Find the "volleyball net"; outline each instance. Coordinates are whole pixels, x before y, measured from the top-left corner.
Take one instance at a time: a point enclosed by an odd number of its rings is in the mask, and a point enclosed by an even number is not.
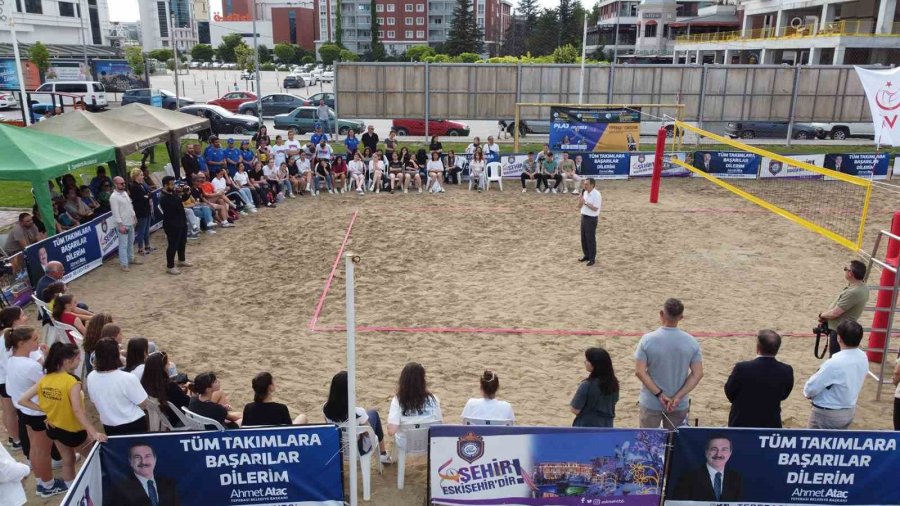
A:
[[[703,130],[687,123],[675,120],[675,127],[695,134],[701,139],[706,138],[720,145],[715,147],[715,151],[702,151],[703,146],[684,162],[673,156],[669,161],[736,195],[854,251],[861,250],[873,182],[863,178],[846,174],[811,163],[817,161],[814,155],[781,155]]]

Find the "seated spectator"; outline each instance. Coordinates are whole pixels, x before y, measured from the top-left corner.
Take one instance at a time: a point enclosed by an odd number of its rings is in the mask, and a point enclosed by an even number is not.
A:
[[[107,183],[111,186],[111,179],[107,176],[105,167],[99,165],[96,169],[96,175],[91,180],[89,184],[90,190],[94,195],[98,195],[102,187],[103,183]]]
[[[57,342],[51,346],[44,363],[45,375],[20,398],[19,403],[30,409],[46,413],[46,434],[53,441],[60,454],[62,462],[62,477],[68,487],[75,479],[76,452],[85,457],[93,441],[105,442],[108,438],[96,430],[85,412],[83,391],[81,381],[74,373],[81,361],[81,356],[77,345]],[[36,396],[37,402],[32,401]]]
[[[404,179],[403,172],[403,164],[401,159],[399,153],[393,152],[388,166],[388,176],[390,183],[389,192],[393,193],[397,185],[399,184],[402,190],[402,184]]]
[[[296,156],[296,161],[298,176],[297,176],[300,183],[300,194],[303,195],[302,191],[305,187],[306,191],[310,191],[312,182],[312,168],[310,160],[305,152],[301,151]]]
[[[46,237],[46,227],[41,216],[39,208],[36,203],[32,208],[32,217],[34,225],[44,238]]]
[[[401,448],[405,446],[405,435],[398,433],[400,426],[406,424],[442,422],[442,414],[439,399],[428,390],[426,380],[424,367],[420,363],[410,362],[405,365],[400,375],[396,394],[391,400],[388,418],[388,433],[395,437],[396,444]]]
[[[370,147],[366,146],[364,150],[362,152],[362,160],[368,167],[368,165],[372,158],[374,152]]]
[[[149,354],[149,343],[146,338],[138,337],[130,338],[127,345],[125,365],[123,369],[125,372],[129,372],[133,374],[140,380],[144,372],[146,359]]]
[[[65,274],[65,269],[62,263],[58,261],[51,261],[46,264],[45,273],[39,280],[34,290],[35,295],[39,298],[43,297],[43,291],[51,284],[57,281],[63,281]],[[85,304],[79,303],[73,312],[86,318],[90,318],[93,314]],[[40,299],[48,304],[50,300]]]
[[[101,183],[99,191],[93,195],[95,195],[100,206],[96,212],[102,213],[109,212],[111,208],[109,200],[112,194],[112,181],[105,181]]]
[[[535,155],[533,151],[529,151],[527,158],[524,163],[523,170],[520,177],[522,186],[522,193],[527,192],[527,181],[531,180],[535,181],[535,191],[540,193],[541,174],[537,163],[535,159]]]
[[[85,372],[88,373],[93,369],[91,359],[97,342],[102,338],[101,333],[105,325],[113,322],[112,317],[109,313],[98,313],[89,318],[87,323],[82,344],[82,349],[84,353],[84,360]]]
[[[54,201],[54,216],[57,226],[57,233],[70,229],[79,225],[80,223],[78,219],[70,214],[66,209],[64,201]]]
[[[214,192],[208,196],[206,191],[204,191],[203,186],[206,180],[205,174],[201,172],[195,176],[191,190],[192,197],[198,202],[208,206],[212,213],[216,222],[226,228],[232,226],[228,221],[228,210],[230,203],[222,204],[221,199],[228,200],[223,196],[215,195]]]
[[[330,164],[328,160],[323,158],[317,160],[313,177],[313,185],[312,192],[314,196],[318,196],[319,192],[319,186],[322,179],[324,179],[329,193],[334,193],[334,183]]]
[[[3,247],[4,251],[10,256],[24,250],[27,246],[35,243],[45,238],[45,234],[41,232],[36,224],[33,216],[27,213],[20,213],[17,221],[10,231],[6,241]]]
[[[265,207],[277,207],[275,203],[275,197],[277,193],[277,189],[271,188],[265,174],[261,163],[257,161],[248,172],[248,176],[253,185],[257,186],[260,196],[263,198]]]
[[[469,177],[471,181],[476,183],[478,193],[482,192],[487,183],[486,178],[486,162],[482,151],[479,147],[474,153],[472,159],[469,163]]]
[[[495,398],[499,387],[499,378],[492,370],[485,370],[479,380],[480,386],[481,397],[477,398],[470,398],[467,402],[462,412],[461,417],[464,423],[468,419],[491,420],[503,421],[504,420],[515,421],[515,416],[513,410],[509,402],[498,400]]]
[[[323,412],[326,422],[337,424],[345,424],[348,419],[348,388],[347,371],[341,371],[333,376],[330,387],[327,401],[323,406]],[[393,461],[385,449],[384,434],[379,413],[374,409],[367,410],[361,407],[355,407],[355,414],[356,423],[360,426],[371,426],[378,440],[380,459],[383,464],[391,464]],[[371,450],[373,442],[369,441],[367,433],[359,433],[359,446],[360,455],[366,454]]]
[[[286,197],[291,198],[296,198],[295,192],[296,182],[290,173],[287,162],[282,162],[275,175],[276,179],[280,185]],[[274,166],[274,160],[270,164]]]
[[[423,193],[423,184],[422,175],[420,171],[421,166],[417,162],[416,158],[411,155],[405,147],[401,149],[403,165],[403,192],[408,194],[408,188],[411,181],[415,181],[415,185],[419,193]],[[405,150],[407,152],[403,154]]]
[[[241,414],[231,410],[230,404],[219,402],[225,399],[221,393],[221,385],[213,371],[197,375],[189,388],[197,395],[191,398],[188,408],[191,412],[216,421],[228,428],[239,428],[241,424]]]
[[[43,291],[39,298],[42,300],[47,300],[47,308],[52,316],[56,301],[57,296],[65,293],[67,289],[66,284],[61,281],[55,281],[57,282],[50,283]]]
[[[592,347],[585,350],[585,357],[584,366],[589,374],[580,384],[570,404],[570,409],[576,416],[573,422],[573,427],[612,427],[615,416],[615,406],[619,399],[619,383],[615,375],[609,354],[605,349],[598,347]]]
[[[276,197],[276,202],[283,201],[286,196],[289,189],[285,189],[281,179],[279,177],[279,169],[274,164],[274,159],[270,159],[268,163],[263,164],[263,175]]]
[[[93,212],[97,214],[100,207],[100,203],[94,198],[93,194],[90,189],[90,187],[86,185],[79,186],[79,194],[81,199],[88,208]]]
[[[465,154],[471,156],[475,154],[475,152],[482,149],[482,145],[479,138],[477,136],[473,138],[473,142],[466,147]]]
[[[144,363],[143,373],[140,379],[141,385],[150,397],[156,399],[161,410],[166,416],[173,427],[178,426],[180,421],[178,415],[171,410],[168,404],[169,401],[178,409],[188,407],[190,398],[186,391],[188,387],[188,383],[184,375],[179,376],[185,379],[183,383],[176,382],[177,376],[173,377],[169,375],[170,370],[168,356],[165,352],[157,351],[149,354]]]
[[[334,187],[338,193],[343,193],[348,183],[347,178],[348,167],[347,164],[342,156],[335,156],[332,166],[333,182]]]
[[[443,193],[444,191],[442,184],[444,169],[444,165],[440,158],[440,154],[436,151],[432,151],[431,158],[427,163],[427,168],[428,180],[427,188],[430,193]]]
[[[62,193],[65,199],[67,194],[67,190],[71,188],[75,188],[77,190],[78,185],[75,178],[73,174],[67,173],[69,174],[64,174],[61,178],[61,183]]]
[[[190,179],[191,183],[187,191],[182,193],[182,203],[186,211],[192,213],[199,222],[199,228],[205,231],[209,234],[216,234],[213,229],[216,225],[211,207],[210,207],[202,201],[202,192],[193,183],[193,179],[199,174],[194,174],[194,176]]]
[[[553,157],[553,152],[547,152],[546,155],[543,151],[544,156],[541,160],[541,167],[542,175],[541,180],[543,181],[545,189],[544,193],[552,193],[556,194],[558,188],[562,181],[562,176]],[[548,186],[551,179],[555,182],[552,189]]]
[[[72,186],[65,189],[65,199],[64,207],[68,214],[76,218],[81,222],[88,221],[93,218],[94,214],[92,210],[81,200],[77,187]]]
[[[83,321],[74,311],[76,303],[75,296],[68,294],[59,294],[54,300],[53,310],[52,315],[54,320],[73,327],[83,336],[86,331]],[[66,332],[71,344],[78,344],[74,335],[68,331]]]
[[[239,209],[241,214],[246,216],[248,213],[245,208],[249,209],[253,207],[252,197],[249,198],[236,187],[232,183],[230,179],[227,175],[226,169],[220,168],[216,171],[215,176],[210,183],[212,187],[212,193],[219,195],[224,195],[236,209]],[[205,194],[207,189],[203,188]]]
[[[446,161],[446,171],[447,173],[445,179],[449,184],[461,184],[461,179],[462,165],[464,162],[464,158],[456,155],[454,150],[449,150]]]
[[[56,190],[56,188],[52,180],[48,181],[48,185],[50,194],[51,195],[51,199],[55,201],[58,200],[62,200],[63,198],[62,194]]]
[[[348,171],[349,179],[348,188],[352,187],[352,182],[356,183],[356,189],[357,193],[364,194],[366,166],[362,155],[358,151],[353,155],[353,159],[348,163]]]
[[[246,165],[242,162],[237,165],[237,171],[232,179],[234,186],[244,195],[245,199],[249,196],[250,201],[253,203],[252,213],[257,212],[257,207],[264,205],[263,197],[260,194],[258,185],[251,180],[246,170]]]
[[[266,371],[257,375],[253,378],[251,385],[254,392],[254,401],[245,405],[242,418],[242,426],[287,425],[293,424],[298,425],[307,423],[307,418],[305,414],[301,414],[292,420],[287,406],[273,401],[275,386],[272,375]]]
[[[147,395],[136,376],[121,370],[122,364],[118,342],[110,338],[103,338],[96,345],[94,355],[94,370],[87,375],[86,385],[107,435],[123,435],[140,433],[148,431],[148,419],[143,410],[146,406]]]
[[[200,176],[203,178],[200,183],[200,188],[207,203],[213,203],[217,204],[223,208],[226,216],[225,222],[230,223],[228,216],[229,211],[238,209],[238,205],[241,201],[239,195],[234,196],[239,203],[236,203],[230,200],[225,191],[217,191],[211,180],[207,180],[206,176]],[[218,167],[214,172],[217,178],[222,169]]]
[[[435,152],[434,151],[438,152],[442,157],[443,153],[443,147],[440,141],[438,136],[434,135],[431,138],[429,145],[429,151]]]
[[[564,194],[568,193],[568,182],[572,181],[572,194],[580,194],[579,189],[581,178],[576,172],[576,165],[574,161],[569,158],[569,154],[566,152],[562,152],[562,158],[558,165],[559,172],[562,179],[562,193]]]

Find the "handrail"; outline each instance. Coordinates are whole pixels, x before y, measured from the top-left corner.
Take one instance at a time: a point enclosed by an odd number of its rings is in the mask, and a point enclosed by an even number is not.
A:
[[[869,19],[865,20],[848,20],[829,23],[779,27],[779,29],[771,28],[764,28],[723,32],[683,35],[675,37],[676,42],[723,42],[741,40],[763,40],[767,39],[782,40],[816,37],[849,36],[900,37],[900,22],[892,23],[890,33],[875,33],[875,20]]]

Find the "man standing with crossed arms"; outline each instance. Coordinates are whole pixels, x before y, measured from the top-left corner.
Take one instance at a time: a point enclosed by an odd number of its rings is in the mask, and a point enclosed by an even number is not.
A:
[[[583,189],[579,198],[579,204],[581,216],[581,242],[583,253],[583,257],[578,261],[583,262],[587,262],[586,266],[594,266],[596,257],[596,231],[601,205],[601,194],[595,187],[595,180],[593,178],[582,181]]]

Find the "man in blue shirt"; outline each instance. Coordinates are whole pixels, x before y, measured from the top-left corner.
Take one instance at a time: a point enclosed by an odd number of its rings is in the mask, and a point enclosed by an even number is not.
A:
[[[344,143],[347,149],[348,157],[350,160],[354,156],[357,151],[360,140],[356,136],[354,130],[350,129],[345,139]]]
[[[319,144],[323,138],[326,142],[330,141],[328,134],[323,132],[321,124],[317,124],[315,131],[311,136],[311,143],[315,146]]]
[[[237,170],[237,163],[241,161],[242,156],[240,150],[234,146],[234,138],[229,138],[227,142],[228,147],[224,150],[227,172],[229,177],[233,177]]]
[[[244,166],[248,171],[253,168],[256,157],[256,153],[250,149],[249,141],[245,140],[241,142],[240,155],[240,160],[244,162]]]
[[[196,159],[197,161],[199,171],[209,176],[209,168],[206,162],[205,151],[201,149],[201,144],[196,144],[193,152],[197,153]]]
[[[204,151],[204,157],[209,173],[214,174],[218,171],[219,168],[226,168],[225,153],[223,149],[221,148],[219,139],[215,136],[210,136],[210,144]]]
[[[869,371],[867,355],[858,348],[864,332],[860,324],[852,320],[846,320],[837,326],[837,339],[841,350],[824,362],[818,371],[809,378],[803,389],[804,396],[810,400],[813,406],[807,428],[816,429],[847,429],[853,421],[859,394]]]

